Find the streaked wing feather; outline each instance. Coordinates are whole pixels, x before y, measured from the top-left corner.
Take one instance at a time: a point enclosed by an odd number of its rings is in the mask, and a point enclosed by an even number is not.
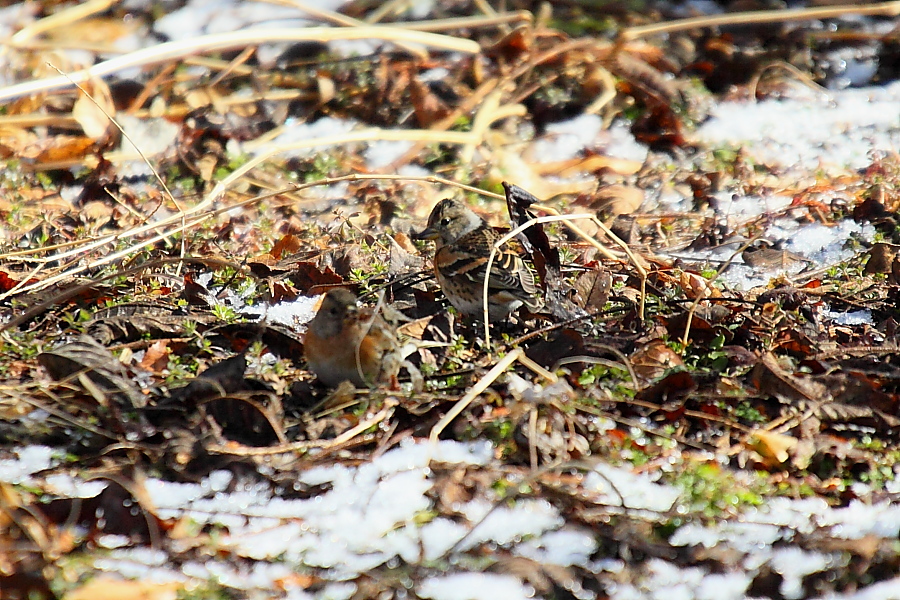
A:
[[[500,238],[495,231],[486,226],[473,232],[460,241],[466,251],[455,253],[446,248],[439,249],[435,260],[440,261],[440,268],[446,277],[464,277],[482,286],[485,277],[486,267],[493,245]],[[508,292],[532,308],[540,306],[540,302],[535,296],[538,290],[532,273],[522,259],[516,254],[503,250],[494,255],[489,286],[489,294]]]

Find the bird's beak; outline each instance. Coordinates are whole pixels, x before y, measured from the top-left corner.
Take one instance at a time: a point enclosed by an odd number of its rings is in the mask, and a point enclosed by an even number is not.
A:
[[[413,239],[422,240],[435,240],[440,237],[440,233],[434,229],[429,227],[416,234],[414,234]]]

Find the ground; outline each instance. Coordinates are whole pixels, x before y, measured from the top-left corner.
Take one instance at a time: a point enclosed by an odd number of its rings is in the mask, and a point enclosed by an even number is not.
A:
[[[483,3],[291,4],[191,0],[183,3],[21,3],[0,10],[3,34],[0,225],[0,591],[3,598],[674,598],[887,598],[900,596],[896,464],[898,454],[897,223],[900,132],[896,2],[753,13],[746,2],[513,4],[500,9]],[[544,308],[487,324],[449,309],[431,269],[433,244],[415,239],[435,203],[448,196],[463,200],[494,227],[525,227],[509,245],[535,268]],[[323,291],[347,286],[397,330],[405,349],[400,374],[363,389],[325,387],[307,370],[303,336]]]

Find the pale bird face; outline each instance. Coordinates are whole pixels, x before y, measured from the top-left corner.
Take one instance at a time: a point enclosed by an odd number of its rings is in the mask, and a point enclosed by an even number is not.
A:
[[[314,318],[310,321],[309,326],[320,337],[332,337],[339,334],[347,317],[357,313],[357,303],[355,295],[345,288],[334,288],[326,293],[319,309]]]
[[[475,230],[483,224],[482,219],[462,202],[452,199],[445,199],[438,203],[431,212],[426,229],[417,236],[421,239],[441,240],[442,244],[450,244],[455,242],[463,236]]]

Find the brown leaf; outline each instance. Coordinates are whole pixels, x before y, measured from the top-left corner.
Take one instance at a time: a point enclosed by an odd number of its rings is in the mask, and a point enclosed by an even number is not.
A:
[[[308,262],[299,262],[294,265],[293,271],[290,275],[290,280],[303,295],[316,295],[322,293],[331,287],[342,284],[344,280],[331,269],[326,267],[320,269],[314,263]]]
[[[546,276],[543,271],[545,266],[558,272],[560,268],[559,253],[550,243],[542,224],[536,223],[515,236],[530,255],[535,263],[543,281]],[[522,188],[504,181],[502,185],[505,192],[511,227],[517,228],[535,219],[536,215],[529,210],[530,206],[538,202],[537,198]]]
[[[697,384],[692,375],[686,371],[674,371],[652,386],[641,391],[636,395],[639,399],[659,405],[663,410],[674,411],[681,408],[686,397],[697,388]]]
[[[427,316],[409,322],[402,325],[397,329],[398,333],[411,339],[422,340],[425,332],[434,316]]]
[[[133,377],[121,362],[106,348],[89,336],[83,335],[73,341],[38,355],[38,361],[55,380],[64,380],[79,381],[89,395],[93,396],[98,403],[104,404],[107,396],[120,399],[126,399],[134,407],[146,406],[146,399],[137,386],[133,382]]]
[[[630,358],[636,373],[648,380],[653,380],[661,376],[667,371],[673,368],[683,366],[683,361],[679,355],[666,345],[664,341],[657,339],[647,343],[637,349]]]
[[[66,498],[54,500],[42,506],[41,511],[54,524],[75,524],[85,529],[93,536],[107,534],[127,536],[135,543],[148,543],[165,528],[166,524],[155,515],[154,508],[142,502],[143,490],[139,482],[123,480],[118,477],[108,480],[106,487],[96,496],[89,498]]]
[[[569,591],[581,586],[571,568],[539,562],[525,557],[504,556],[499,558],[496,564],[492,565],[491,571],[513,575],[528,583],[540,596],[558,597],[557,591],[562,590]],[[563,597],[570,594],[558,594]]]
[[[184,387],[174,391],[171,397],[176,401],[181,401],[194,403],[207,398],[223,396],[229,394],[250,389],[246,382],[244,375],[247,367],[245,354],[239,354],[219,362],[199,374]]]
[[[220,429],[221,435],[228,440],[249,446],[262,447],[285,441],[279,423],[281,419],[280,410],[269,407],[271,397],[267,394],[255,394],[251,395],[237,395],[211,399],[204,404],[204,410],[213,419]]]
[[[406,234],[398,233],[393,236],[395,242],[390,245],[389,265],[388,274],[393,278],[414,271],[422,271],[425,267],[425,261],[419,254]],[[403,243],[397,242],[398,237]]]
[[[643,190],[635,186],[620,184],[611,184],[600,187],[594,194],[579,196],[577,204],[584,205],[598,212],[605,218],[636,212],[644,202],[645,196]]]
[[[80,161],[93,147],[95,142],[92,138],[84,137],[64,136],[60,135],[52,138],[42,145],[35,157],[35,163],[42,166],[53,163],[76,160]]]
[[[483,49],[485,55],[493,57],[503,57],[507,59],[512,59],[530,50],[534,42],[534,33],[531,27],[522,25],[518,27],[507,34],[492,45]]]
[[[767,353],[754,368],[751,374],[751,381],[761,394],[772,396],[791,402],[801,401],[818,403],[831,401],[831,395],[827,388],[822,384],[807,378],[798,377],[788,373],[782,368],[773,354]]]
[[[20,598],[32,600],[56,600],[57,597],[51,589],[48,582],[42,573],[38,572],[25,572],[20,570],[9,574],[4,574],[0,573],[0,590],[6,593],[5,597],[12,598]],[[17,565],[20,569],[22,565]]]
[[[430,88],[417,77],[413,77],[410,81],[409,91],[415,117],[420,128],[427,129],[436,122],[446,117],[450,111],[446,104],[432,92]]]
[[[562,359],[573,356],[578,356],[587,354],[585,350],[584,341],[580,333],[573,329],[568,328],[551,332],[546,340],[541,340],[530,345],[525,352],[527,357],[546,368],[552,368]],[[573,365],[569,364],[567,368],[573,369]],[[579,362],[578,366],[584,364]]]
[[[413,254],[417,254],[418,250],[417,248],[408,235],[402,232],[396,232],[392,237],[393,241],[401,248],[407,252]]]
[[[892,266],[897,253],[892,246],[886,243],[880,242],[874,245],[868,252],[869,258],[865,265],[864,272],[868,274],[887,274],[892,272]]]
[[[87,333],[102,344],[133,341],[146,337],[154,338],[163,337],[182,337],[189,322],[202,325],[209,325],[217,321],[216,317],[210,313],[197,310],[187,312],[178,307],[164,303],[134,302],[97,310],[87,324]]]
[[[302,246],[302,242],[296,235],[288,234],[279,239],[273,247],[269,254],[277,259],[292,255],[299,251]]]
[[[131,581],[114,579],[108,576],[103,576],[93,579],[85,585],[71,591],[64,596],[62,600],[176,600],[179,592],[182,588],[182,584],[173,582],[163,583],[155,583],[147,581]]]
[[[90,96],[80,93],[75,102],[72,115],[88,137],[95,141],[101,141],[109,135],[112,124],[109,118],[115,116],[115,108],[109,88],[102,79],[93,79],[90,85],[85,87]]]
[[[576,176],[585,173],[593,173],[601,170],[623,175],[631,175],[637,173],[642,166],[642,162],[606,156],[599,154],[593,154],[588,156],[559,161],[536,163],[532,166],[539,175],[555,175],[563,178]]]
[[[686,296],[691,299],[711,297],[721,297],[721,293],[718,288],[714,286],[712,282],[698,274],[687,271],[680,271],[679,276],[679,282]]]
[[[768,465],[773,466],[785,463],[790,457],[790,451],[798,445],[798,440],[791,436],[763,430],[755,430],[752,435],[749,441],[748,446],[759,454]]]
[[[21,278],[22,274],[14,274],[6,270],[0,270],[0,291],[5,292],[12,290],[16,286],[22,284]],[[25,285],[35,283],[39,280],[31,276],[24,284]]]
[[[168,362],[170,349],[167,340],[158,340],[149,347],[147,349],[142,360],[139,362],[140,366],[149,371],[159,374],[168,366]]]
[[[598,264],[596,268],[581,274],[576,279],[573,287],[576,293],[573,299],[576,304],[587,311],[596,311],[601,309],[606,305],[612,285],[612,279],[608,270]]]

